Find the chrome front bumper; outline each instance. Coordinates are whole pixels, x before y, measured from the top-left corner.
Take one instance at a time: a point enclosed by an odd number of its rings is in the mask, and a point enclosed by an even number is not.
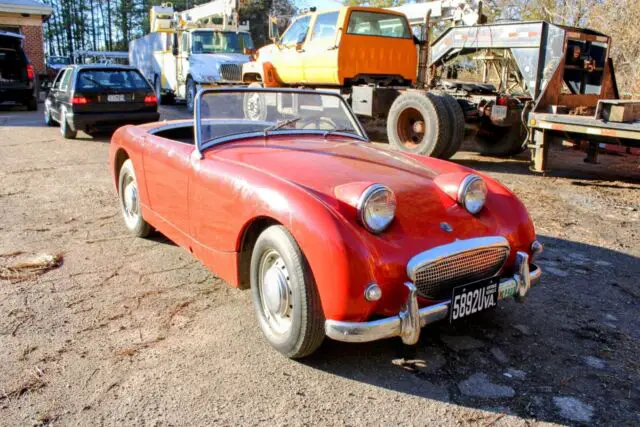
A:
[[[325,320],[325,332],[327,336],[335,340],[346,342],[365,342],[400,336],[405,344],[412,345],[418,341],[421,328],[431,323],[448,318],[451,300],[419,309],[417,298],[417,290],[413,283],[408,282],[404,284],[410,290],[404,307],[398,315],[369,322],[350,322],[331,320]],[[523,301],[532,286],[538,283],[541,276],[541,269],[535,265],[529,266],[529,255],[524,252],[517,252],[513,276],[501,279],[498,292],[498,301],[514,296],[515,300]]]

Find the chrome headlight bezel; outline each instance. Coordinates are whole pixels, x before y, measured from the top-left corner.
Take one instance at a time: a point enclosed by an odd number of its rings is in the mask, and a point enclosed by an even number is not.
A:
[[[457,202],[462,206],[470,213],[474,215],[480,212],[483,208],[486,202],[486,198],[488,190],[485,181],[479,176],[475,174],[469,174],[461,182],[458,192]],[[468,197],[473,194],[470,192],[479,190],[482,194],[482,200],[480,204],[473,204],[468,199]]]
[[[370,232],[374,234],[379,234],[386,230],[393,221],[394,220],[397,206],[396,198],[394,192],[389,188],[381,184],[373,184],[365,189],[359,198],[356,206],[358,219],[363,226]],[[391,215],[387,215],[383,221],[375,224],[368,215],[369,210],[372,206],[371,203],[375,203],[376,198],[387,193],[390,197],[392,211]]]

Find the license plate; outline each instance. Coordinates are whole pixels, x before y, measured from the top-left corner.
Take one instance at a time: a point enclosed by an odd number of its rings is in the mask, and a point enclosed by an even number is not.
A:
[[[504,120],[507,116],[507,112],[508,110],[506,106],[494,105],[491,110],[491,119],[498,120]]]
[[[107,95],[107,98],[108,102],[124,102],[125,100],[125,95],[121,94],[109,94],[111,95]]]
[[[459,286],[453,289],[451,303],[450,318],[450,322],[452,322],[479,312],[496,307],[498,302],[499,278],[493,278],[493,279],[476,282],[466,285]]]

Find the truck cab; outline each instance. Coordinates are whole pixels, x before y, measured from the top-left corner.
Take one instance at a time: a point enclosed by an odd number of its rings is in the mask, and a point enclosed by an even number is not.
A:
[[[360,84],[407,86],[415,83],[418,55],[415,40],[405,14],[385,9],[368,7],[344,7],[333,11],[311,11],[296,17],[281,37],[271,24],[270,34],[274,43],[257,50],[254,61],[244,64],[241,77],[245,83],[259,82],[268,87],[304,85],[314,87],[347,87]]]

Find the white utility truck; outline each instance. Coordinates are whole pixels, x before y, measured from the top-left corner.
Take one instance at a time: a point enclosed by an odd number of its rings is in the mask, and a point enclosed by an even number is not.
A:
[[[130,64],[138,68],[153,85],[159,102],[168,103],[177,100],[185,100],[189,111],[193,111],[193,101],[198,90],[203,87],[242,84],[242,65],[251,59],[249,54],[254,50],[248,23],[239,23],[238,12],[244,0],[217,0],[177,13],[170,2],[150,8],[150,34],[130,42],[129,57]]]

